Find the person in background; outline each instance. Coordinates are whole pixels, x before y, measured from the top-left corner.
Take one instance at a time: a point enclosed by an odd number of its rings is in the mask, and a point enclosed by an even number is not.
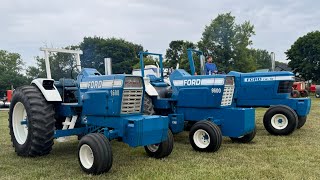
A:
[[[212,63],[212,56],[208,56],[207,61],[205,65],[205,67],[206,75],[210,75],[217,74],[218,70],[216,65],[214,64],[216,63]]]

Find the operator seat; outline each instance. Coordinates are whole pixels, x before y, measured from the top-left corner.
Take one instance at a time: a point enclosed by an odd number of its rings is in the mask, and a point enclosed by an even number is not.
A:
[[[172,94],[171,86],[169,85],[160,78],[159,78],[154,75],[148,75],[146,76],[150,78],[150,82],[155,89],[156,89],[158,93],[160,98],[170,98]]]

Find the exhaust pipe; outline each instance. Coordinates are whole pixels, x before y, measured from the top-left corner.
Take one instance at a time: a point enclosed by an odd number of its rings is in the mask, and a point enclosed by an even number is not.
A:
[[[111,75],[112,73],[112,62],[111,58],[104,58],[105,70],[105,75]]]

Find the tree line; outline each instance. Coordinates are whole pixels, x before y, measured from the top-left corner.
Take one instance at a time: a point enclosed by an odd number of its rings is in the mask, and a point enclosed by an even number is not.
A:
[[[175,67],[178,62],[181,68],[189,71],[189,65],[187,55],[187,48],[199,49],[207,56],[212,56],[220,71],[227,72],[231,71],[250,72],[260,69],[269,69],[271,66],[271,58],[270,54],[267,50],[251,48],[252,42],[251,37],[255,35],[254,26],[248,21],[238,24],[236,23],[235,18],[231,13],[220,14],[205,27],[201,39],[197,42],[191,42],[187,40],[174,40],[170,42],[165,54],[165,67]],[[120,38],[105,38],[104,37],[84,37],[83,41],[77,45],[71,45],[64,48],[71,49],[81,49],[84,53],[80,56],[83,67],[94,68],[103,73],[104,69],[104,58],[108,57],[112,58],[113,64],[113,73],[125,73],[130,74],[133,68],[139,68],[139,58],[138,53],[141,51],[148,51],[142,45],[133,43]],[[320,76],[320,71],[318,71],[320,58],[320,32],[316,31],[299,38],[286,53],[289,60],[289,66],[296,72],[301,72],[306,79],[319,80]],[[9,89],[13,86],[16,87],[25,84],[29,84],[32,79],[39,77],[46,77],[44,58],[36,57],[36,62],[34,66],[23,68],[25,65],[19,54],[9,52],[4,50],[0,50],[0,90]],[[76,74],[74,57],[72,55],[60,53],[55,53],[50,56],[52,78],[57,80],[63,77],[74,78]],[[147,64],[154,64],[155,58],[150,57],[146,57]],[[195,54],[196,66],[200,64]]]

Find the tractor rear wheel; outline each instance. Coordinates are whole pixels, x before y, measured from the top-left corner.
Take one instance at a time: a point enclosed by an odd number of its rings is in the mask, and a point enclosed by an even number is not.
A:
[[[222,134],[220,128],[212,122],[210,121],[204,120],[196,123],[192,126],[190,131],[189,134],[189,140],[194,150],[204,152],[213,152],[217,151],[220,147],[222,142]]]
[[[297,129],[299,129],[305,125],[307,118],[307,116],[298,116],[298,124]]]
[[[83,171],[89,174],[100,174],[106,172],[107,172],[111,169],[113,161],[113,158],[111,145],[109,141],[103,134],[97,133],[92,133],[87,135],[82,138],[81,139],[78,146],[78,160]]]
[[[233,138],[235,137],[230,137],[230,138],[233,142],[242,143],[247,143],[251,142],[254,138],[256,134],[256,126],[252,132],[241,137]]]
[[[291,95],[293,98],[299,98],[300,96],[300,92],[297,90],[292,90]]]
[[[268,109],[264,115],[263,121],[265,129],[271,134],[274,135],[288,135],[290,134],[297,128],[298,124],[298,117],[294,110],[287,106],[281,105],[277,105],[279,106],[273,106]]]
[[[13,95],[10,107],[9,116],[9,125],[11,140],[15,149],[16,153],[20,156],[40,156],[44,155],[49,154],[52,149],[54,136],[55,124],[53,105],[47,102],[40,90],[34,86],[23,86],[16,89]]]
[[[146,94],[145,93],[144,100],[143,114],[147,115],[151,115],[155,114],[154,107],[152,103],[152,100],[150,96]]]
[[[173,135],[171,131],[172,130],[168,130],[168,136],[167,140],[162,142],[158,144],[149,145],[144,147],[146,152],[148,156],[158,159],[166,157],[170,155],[173,149],[173,145],[174,141]]]

